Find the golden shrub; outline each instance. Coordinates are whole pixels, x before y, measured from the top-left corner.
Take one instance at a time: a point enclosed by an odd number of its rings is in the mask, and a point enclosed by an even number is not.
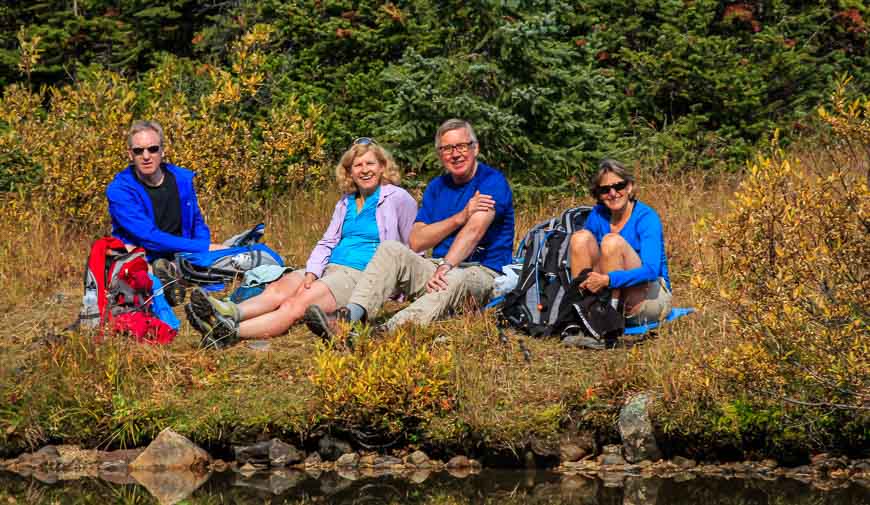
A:
[[[864,146],[865,152],[870,143],[870,99],[849,99],[847,90],[852,79],[850,75],[840,79],[831,98],[831,112],[824,107],[819,107],[818,112],[821,119],[830,126],[837,137],[848,142],[854,141]]]
[[[321,414],[326,418],[341,421],[353,426],[372,424],[392,432],[399,432],[406,420],[430,420],[436,412],[451,408],[450,377],[453,356],[448,348],[435,348],[429,343],[425,343],[402,331],[398,331],[382,339],[374,339],[363,336],[357,339],[354,353],[347,353],[330,346],[319,347],[314,358],[314,366],[310,378],[318,390],[322,405]]]
[[[116,173],[126,166],[126,133],[132,120],[140,118],[155,119],[163,124],[167,142],[166,160],[198,172],[197,185],[201,196],[239,201],[261,195],[283,192],[292,186],[320,183],[329,171],[324,163],[323,138],[317,129],[323,108],[312,106],[303,109],[293,96],[277,100],[258,117],[248,110],[268,79],[263,48],[274,30],[267,25],[258,25],[232,45],[230,71],[204,65],[196,68],[191,61],[168,56],[136,84],[117,73],[104,70],[89,71],[73,84],[33,91],[19,85],[8,86],[0,103],[0,118],[7,127],[0,135],[0,152],[19,152],[44,171],[42,181],[20,195],[33,201],[37,210],[87,224],[108,223],[104,189]]]
[[[870,289],[870,192],[868,187],[867,160],[845,152],[831,159],[803,161],[784,159],[781,152],[775,157],[758,157],[735,195],[730,212],[721,220],[706,226],[718,255],[706,263],[693,282],[726,306],[735,317],[730,326],[735,341],[732,347],[709,357],[712,367],[744,393],[760,393],[804,405],[847,408],[865,408],[870,405],[870,303],[867,295]]]

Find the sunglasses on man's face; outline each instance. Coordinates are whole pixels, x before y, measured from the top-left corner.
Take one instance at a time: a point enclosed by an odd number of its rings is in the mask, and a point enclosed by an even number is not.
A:
[[[629,182],[624,180],[610,185],[600,185],[596,188],[595,192],[597,196],[602,196],[606,195],[610,193],[611,189],[616,191],[617,193],[620,192],[626,188]]]
[[[132,153],[137,156],[141,156],[147,148],[149,153],[154,154],[158,153],[160,150],[160,145],[152,145],[147,147],[135,147],[131,148]]]
[[[373,138],[367,137],[358,137],[360,138],[356,138],[353,142],[352,145],[377,145],[377,143]]]

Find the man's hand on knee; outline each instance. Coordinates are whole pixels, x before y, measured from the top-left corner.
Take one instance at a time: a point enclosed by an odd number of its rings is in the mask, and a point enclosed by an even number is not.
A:
[[[452,265],[445,262],[438,266],[432,276],[427,282],[426,287],[428,293],[429,293],[447,290],[448,284],[446,276],[449,271],[453,269]]]

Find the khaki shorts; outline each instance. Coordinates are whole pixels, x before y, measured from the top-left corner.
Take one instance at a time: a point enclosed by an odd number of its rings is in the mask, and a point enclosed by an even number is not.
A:
[[[362,277],[363,271],[342,265],[332,264],[328,264],[323,274],[319,280],[327,286],[335,298],[337,308],[347,304],[354,289],[359,279]]]
[[[657,282],[651,282],[647,294],[646,299],[639,304],[635,311],[635,315],[626,315],[626,326],[640,325],[663,320],[669,313],[672,307],[672,295],[666,286],[663,278],[660,277]]]

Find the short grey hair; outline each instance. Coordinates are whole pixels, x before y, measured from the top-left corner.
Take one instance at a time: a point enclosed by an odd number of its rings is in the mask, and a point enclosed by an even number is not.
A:
[[[164,135],[162,126],[157,121],[149,120],[136,120],[131,124],[127,138],[127,143],[128,149],[132,149],[132,138],[137,134],[143,131],[151,130],[157,134],[159,138],[160,148],[164,147]]]
[[[479,144],[472,125],[466,120],[456,118],[452,118],[444,122],[438,129],[435,136],[435,146],[437,150],[440,146],[440,138],[447,132],[459,129],[465,129],[469,136],[471,141],[475,144]]]
[[[606,158],[601,160],[598,166],[598,171],[590,178],[588,189],[591,195],[593,195],[600,204],[601,198],[595,193],[603,177],[606,173],[612,173],[619,177],[625,181],[631,183],[634,191],[635,179],[634,175],[630,169],[626,168],[624,164],[614,159]],[[633,193],[628,196],[634,198]]]

